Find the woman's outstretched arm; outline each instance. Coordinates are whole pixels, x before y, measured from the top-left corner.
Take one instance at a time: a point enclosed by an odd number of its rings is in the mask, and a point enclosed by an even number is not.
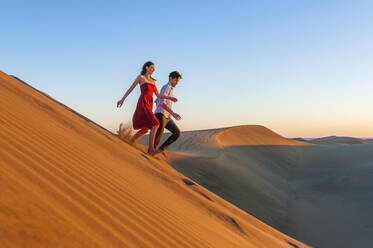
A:
[[[117,102],[117,107],[121,107],[123,103],[126,98],[132,91],[140,81],[141,77],[140,79],[141,76],[139,75],[135,80],[131,86],[127,91],[122,98],[122,99]]]

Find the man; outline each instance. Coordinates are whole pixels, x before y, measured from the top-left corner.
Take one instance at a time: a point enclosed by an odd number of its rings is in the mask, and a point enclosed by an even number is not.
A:
[[[181,135],[181,133],[178,127],[175,123],[170,116],[174,117],[177,121],[181,119],[180,115],[172,111],[172,100],[160,99],[158,97],[156,101],[157,107],[155,111],[155,115],[157,118],[160,124],[157,131],[155,138],[154,144],[154,148],[157,149],[158,145],[162,138],[164,131],[164,127],[173,134],[158,148],[158,152],[166,156],[165,152],[166,148],[176,141]],[[173,97],[173,90],[176,86],[181,78],[182,78],[180,72],[174,71],[169,74],[169,82],[163,86],[161,90],[160,95],[166,96]]]

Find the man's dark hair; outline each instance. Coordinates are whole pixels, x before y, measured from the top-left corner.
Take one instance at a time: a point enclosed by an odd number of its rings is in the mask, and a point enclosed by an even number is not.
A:
[[[178,77],[182,78],[181,74],[179,72],[175,71],[174,71],[170,73],[169,76],[171,78],[180,78]]]

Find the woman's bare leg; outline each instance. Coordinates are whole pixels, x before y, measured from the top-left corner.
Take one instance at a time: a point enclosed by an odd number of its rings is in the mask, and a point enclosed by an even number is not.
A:
[[[149,129],[145,128],[146,129],[142,129],[140,130],[134,135],[133,136],[131,139],[131,143],[136,143],[141,137],[147,133]]]
[[[149,146],[148,151],[150,154],[154,154],[155,153],[154,144],[154,140],[156,132],[159,126],[157,125],[156,125],[152,127],[149,135]]]

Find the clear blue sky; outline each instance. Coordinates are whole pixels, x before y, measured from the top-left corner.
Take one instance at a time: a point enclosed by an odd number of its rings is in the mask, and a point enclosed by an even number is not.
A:
[[[180,99],[173,107],[183,118],[178,123],[182,130],[203,129],[248,124],[264,125],[285,136],[313,137],[331,135],[344,135],[360,137],[373,137],[373,64],[373,1],[322,0],[224,1],[1,1],[0,69],[9,74],[15,75],[112,131],[116,130],[120,122],[127,122],[131,120],[139,94],[139,88],[135,89],[120,109],[116,109],[116,101],[120,99],[138,74],[143,63],[151,59],[156,65],[155,77],[159,89],[168,79],[168,73],[173,70],[179,70],[184,76],[173,93]]]

